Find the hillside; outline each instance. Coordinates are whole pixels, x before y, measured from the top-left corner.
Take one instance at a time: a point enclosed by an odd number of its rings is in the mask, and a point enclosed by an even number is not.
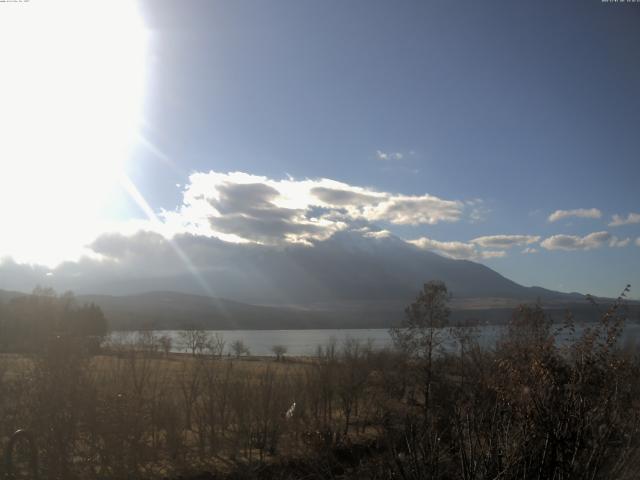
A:
[[[126,296],[98,295],[81,295],[76,298],[79,303],[94,303],[102,308],[112,330],[163,329],[181,329],[200,328],[222,330],[249,329],[364,328],[387,328],[402,318],[405,304],[398,301],[343,302],[332,304],[322,304],[279,306],[255,305],[203,296],[173,292],[158,291]],[[451,322],[470,322],[474,324],[502,324],[510,318],[514,308],[521,302],[514,299],[494,298],[453,298]],[[543,303],[554,320],[559,321],[563,318],[564,313],[568,308],[578,321],[592,321],[598,317],[598,310],[585,301],[572,303]],[[0,297],[4,302],[24,293],[0,291]],[[633,303],[630,307],[633,319],[638,317],[638,305]]]
[[[312,246],[292,245],[281,247],[229,243],[215,239],[183,236],[174,240],[175,247],[191,253],[190,258],[195,268],[186,268],[184,259],[177,258],[173,249],[161,237],[122,239],[122,249],[144,252],[144,261],[118,273],[101,274],[106,268],[101,264],[94,274],[81,276],[76,269],[64,265],[41,281],[59,291],[72,290],[79,294],[131,295],[155,291],[168,291],[222,298],[244,303],[267,305],[304,305],[320,303],[367,302],[374,300],[395,301],[405,304],[411,301],[424,282],[431,280],[443,280],[456,298],[500,298],[533,300],[538,299],[568,301],[581,300],[582,295],[557,292],[537,287],[522,286],[484,265],[466,260],[454,260],[414,246],[396,237],[371,238],[352,232],[342,232]],[[0,278],[0,288],[11,288],[13,277]],[[110,268],[121,268],[128,260],[110,264]]]
[[[495,323],[505,322],[517,304],[539,301],[558,319],[568,307],[583,319],[595,319],[596,311],[581,294],[557,292],[539,287],[522,286],[484,265],[466,260],[454,260],[418,248],[395,237],[367,238],[351,233],[343,233],[310,247],[293,245],[285,248],[267,248],[259,246],[233,245],[208,239],[207,248],[220,248],[220,255],[213,256],[216,265],[200,264],[197,276],[187,274],[156,276],[130,275],[107,280],[90,278],[82,282],[61,270],[47,280],[57,291],[74,290],[80,302],[93,302],[103,309],[113,329],[133,329],[142,328],[173,329],[199,327],[217,329],[363,328],[388,327],[402,317],[404,309],[414,298],[424,282],[434,279],[444,281],[452,294],[453,320]],[[18,292],[0,291],[0,298],[5,301]]]

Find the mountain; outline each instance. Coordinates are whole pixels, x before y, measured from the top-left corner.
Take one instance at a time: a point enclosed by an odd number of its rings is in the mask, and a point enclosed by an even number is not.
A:
[[[160,291],[134,295],[120,296],[98,295],[81,295],[76,299],[82,303],[93,303],[100,306],[108,319],[112,329],[185,329],[194,328],[219,329],[300,329],[324,326],[324,328],[340,328],[340,319],[327,313],[291,308],[262,306],[203,296],[173,292],[164,292]]]
[[[14,291],[12,291],[0,290],[0,304],[5,303],[16,297],[25,295],[25,293]]]
[[[165,329],[182,329],[199,328],[219,330],[256,329],[354,328],[388,328],[402,318],[406,304],[398,301],[374,300],[363,302],[346,302],[281,307],[255,305],[204,296],[172,292],[157,291],[140,294],[120,296],[104,295],[78,295],[77,300],[79,304],[93,303],[101,307],[112,330]],[[487,297],[483,298],[459,298],[452,301],[452,322],[471,322],[477,324],[502,323],[508,320],[519,301],[512,299]],[[570,309],[577,320],[590,321],[598,318],[598,311],[585,301],[570,303],[546,303],[547,312],[557,321],[563,317],[565,309]],[[0,298],[4,302],[25,294],[0,290]],[[632,308],[634,317],[638,316],[638,305],[634,304]]]
[[[567,308],[590,320],[595,311],[581,294],[556,292],[539,287],[524,287],[481,264],[465,260],[454,260],[420,249],[393,236],[375,238],[344,232],[311,246],[291,245],[284,247],[229,244],[220,240],[186,236],[177,238],[169,247],[161,237],[117,239],[120,243],[111,249],[135,254],[122,255],[112,262],[63,265],[43,279],[60,292],[69,289],[77,293],[79,302],[93,302],[102,308],[114,329],[201,327],[215,329],[258,329],[387,327],[402,317],[404,309],[414,298],[424,283],[430,280],[444,280],[452,294],[453,321],[504,322],[519,303],[539,301],[557,317]],[[20,272],[15,264],[11,276],[0,276],[0,287]],[[18,293],[0,292],[0,301]],[[27,278],[37,278],[38,270],[31,269]],[[185,269],[184,255],[191,259],[192,265]],[[185,254],[179,258],[173,252],[178,248]]]
[[[115,295],[127,295],[156,291],[169,291],[223,298],[244,303],[274,305],[304,305],[320,303],[363,302],[374,300],[397,301],[405,304],[412,300],[425,281],[442,279],[456,298],[505,298],[521,300],[580,300],[582,295],[556,292],[538,287],[523,287],[484,265],[470,261],[450,259],[419,248],[396,237],[371,238],[352,232],[340,232],[329,239],[310,246],[300,245],[276,246],[232,244],[215,239],[184,236],[176,238],[169,246],[163,238],[134,237],[113,241],[113,246],[101,244],[104,252],[112,254],[114,262],[62,267],[44,280],[59,290],[70,289],[78,293],[97,293]],[[175,250],[182,252],[182,256],[176,255]]]

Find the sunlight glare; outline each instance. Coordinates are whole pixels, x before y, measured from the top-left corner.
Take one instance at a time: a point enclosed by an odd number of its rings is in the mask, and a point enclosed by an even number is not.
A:
[[[0,57],[2,61],[2,86],[0,92],[0,213],[3,223],[0,239],[0,257],[9,253],[23,261],[40,262],[50,265],[80,254],[80,248],[89,241],[102,214],[115,190],[140,123],[145,83],[145,63],[147,34],[135,2],[128,1],[98,2],[84,0],[5,4],[0,19]]]

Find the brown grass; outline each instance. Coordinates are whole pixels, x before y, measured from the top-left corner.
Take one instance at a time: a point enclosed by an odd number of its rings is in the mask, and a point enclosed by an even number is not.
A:
[[[373,351],[368,345],[353,341],[321,349],[316,357],[277,361],[272,358],[249,357],[233,358],[204,354],[164,354],[148,342],[91,356],[76,338],[53,338],[42,352],[31,356],[0,354],[0,447],[17,428],[27,428],[36,437],[43,479],[81,479],[163,478],[209,471],[231,478],[392,478],[410,479],[557,478],[636,478],[640,466],[640,362],[635,351],[617,348],[616,342],[624,321],[623,310],[610,309],[596,326],[566,346],[557,346],[547,317],[540,307],[520,307],[495,349],[480,349],[470,329],[454,331],[464,348],[452,354],[437,353],[430,357],[410,356],[395,351]],[[562,331],[574,329],[570,317]]]

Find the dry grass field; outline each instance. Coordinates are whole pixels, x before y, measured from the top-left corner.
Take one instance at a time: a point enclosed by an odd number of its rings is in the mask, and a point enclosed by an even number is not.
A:
[[[405,325],[397,350],[376,350],[355,340],[318,349],[316,357],[283,359],[217,355],[200,349],[188,354],[164,353],[161,339],[144,334],[138,343],[108,346],[92,354],[80,337],[54,336],[37,353],[0,355],[0,446],[4,448],[13,432],[24,427],[34,436],[42,479],[258,478],[262,479],[327,478],[475,479],[488,478],[636,478],[640,467],[640,360],[635,350],[618,347],[617,340],[624,326],[624,316],[614,309],[605,312],[599,325],[581,332],[569,343],[556,344],[549,320],[540,306],[516,309],[513,319],[494,349],[480,348],[471,327],[452,328],[459,350],[447,353],[438,350],[442,339],[434,324]],[[15,456],[19,469],[28,470],[27,445],[19,441]],[[565,336],[574,329],[569,317],[562,329]],[[10,473],[2,463],[0,476]]]

